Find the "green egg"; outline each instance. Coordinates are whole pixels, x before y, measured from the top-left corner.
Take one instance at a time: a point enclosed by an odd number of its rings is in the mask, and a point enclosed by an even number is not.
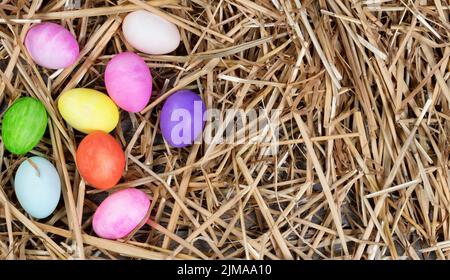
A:
[[[2,138],[5,148],[10,152],[14,154],[21,155],[25,154],[34,148],[39,143],[45,132],[47,125],[47,113],[45,108],[39,100],[29,97],[23,97],[16,100],[16,102],[8,109],[4,115],[2,125]]]

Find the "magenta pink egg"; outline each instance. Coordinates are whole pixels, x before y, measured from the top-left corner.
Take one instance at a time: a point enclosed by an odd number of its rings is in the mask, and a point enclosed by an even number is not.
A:
[[[107,64],[105,72],[105,83],[107,91],[110,96],[119,107],[129,112],[139,112],[147,105],[150,99],[152,91],[152,78],[150,70],[143,59],[135,53],[129,52],[123,52],[113,57]]]
[[[96,234],[101,237],[107,239],[119,239],[125,237],[137,227],[143,220],[145,218],[150,206],[150,198],[142,191],[137,189],[131,188],[113,193],[104,200],[97,209],[94,215],[92,225]]]
[[[74,36],[66,29],[60,25],[49,22],[48,22],[35,25],[30,28],[25,38],[25,45],[34,62],[39,65],[51,69],[59,69],[71,66],[79,57],[79,46]]]

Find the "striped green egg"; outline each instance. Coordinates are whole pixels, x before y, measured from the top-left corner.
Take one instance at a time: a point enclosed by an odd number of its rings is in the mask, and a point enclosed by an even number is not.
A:
[[[5,148],[13,154],[21,155],[25,154],[34,148],[40,141],[44,134],[47,126],[47,113],[45,108],[39,100],[29,97],[22,97],[17,100],[6,112],[4,115],[2,125],[2,138]]]

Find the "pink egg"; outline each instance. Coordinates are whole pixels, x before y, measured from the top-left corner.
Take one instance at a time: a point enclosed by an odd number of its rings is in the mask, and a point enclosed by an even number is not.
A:
[[[95,212],[92,223],[95,233],[102,238],[111,239],[119,239],[125,237],[131,232],[142,222],[146,215],[150,206],[150,199],[144,192],[133,188],[126,189],[116,192],[107,197],[100,205]]]
[[[71,66],[79,57],[79,46],[74,36],[66,29],[60,25],[49,22],[48,22],[35,25],[30,28],[25,38],[25,45],[29,53],[36,64],[51,69],[59,69]]]
[[[150,70],[143,59],[135,53],[129,52],[123,52],[113,57],[107,64],[105,72],[105,83],[107,91],[110,96],[119,107],[129,112],[139,112],[147,105],[150,99],[152,91],[152,78]]]

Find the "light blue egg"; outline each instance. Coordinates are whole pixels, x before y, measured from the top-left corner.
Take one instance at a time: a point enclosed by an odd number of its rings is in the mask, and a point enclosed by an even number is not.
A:
[[[61,193],[61,184],[59,175],[55,167],[46,159],[41,157],[35,156],[24,161],[19,167],[16,173],[14,185],[17,198],[20,204],[26,212],[35,218],[40,219],[48,217],[55,209],[59,201]]]

